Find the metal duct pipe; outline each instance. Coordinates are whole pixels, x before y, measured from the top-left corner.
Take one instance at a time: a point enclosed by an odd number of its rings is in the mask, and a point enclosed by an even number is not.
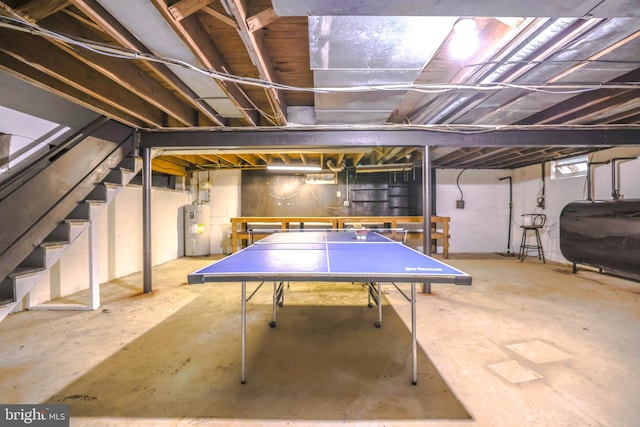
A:
[[[511,236],[512,222],[513,200],[513,189],[512,178],[513,177],[509,176],[499,178],[499,181],[502,181],[508,178],[509,182],[509,217],[507,249],[506,255],[511,255]]]
[[[346,166],[343,160],[339,166],[336,166],[334,162],[330,159],[326,162],[327,167],[333,172],[340,172],[344,170]]]
[[[611,163],[612,167],[611,169],[612,189],[612,199],[616,200],[620,199],[621,195],[618,187],[617,172],[617,167],[618,161],[634,160],[638,157],[621,157],[619,158],[615,158],[611,159]]]
[[[600,165],[609,164],[609,160],[604,162],[588,162],[587,165],[587,201],[592,201],[592,178],[591,167],[595,165]]]

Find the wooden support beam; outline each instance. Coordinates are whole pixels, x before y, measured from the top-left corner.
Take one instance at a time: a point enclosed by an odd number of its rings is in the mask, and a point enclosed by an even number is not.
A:
[[[220,165],[220,163],[224,163],[228,165],[229,166],[233,166],[234,164],[225,161],[216,155],[212,154],[208,154],[208,155],[201,154],[200,157],[205,160],[210,164],[213,164]]]
[[[260,164],[260,160],[258,156],[253,154],[238,154],[238,157],[244,161],[246,163],[252,166],[257,166]]]
[[[276,82],[275,75],[275,71],[269,57],[261,31],[252,32],[247,25],[247,11],[243,0],[224,0],[227,7],[231,12],[238,24],[238,30],[250,56],[257,68],[262,79],[271,82]],[[285,125],[287,107],[283,99],[275,88],[269,88],[265,90],[270,102],[274,109],[274,124],[279,125]]]
[[[207,68],[221,72],[226,72],[230,68],[217,48],[208,35],[195,15],[193,15],[181,21],[177,29],[188,43],[192,51],[204,65]],[[258,124],[258,114],[253,105],[249,102],[246,94],[237,84],[229,82],[220,82],[219,85],[237,107],[243,117],[250,125],[254,126]],[[216,84],[213,80],[211,84]]]
[[[173,29],[178,34],[204,67],[215,71],[224,72],[228,69],[226,62],[219,51],[202,26],[196,15],[191,15],[179,21],[173,17],[162,0],[152,0],[159,12]],[[251,103],[249,103],[246,94],[234,83],[222,82],[212,78],[211,85],[216,84],[227,94],[229,98],[236,106],[243,119],[250,125],[257,126],[257,112]]]
[[[152,170],[155,172],[162,173],[175,176],[187,176],[186,166],[179,165],[164,158],[157,158],[157,157],[152,160]]]
[[[72,4],[99,26],[104,31],[112,37],[124,47],[136,51],[149,53],[145,46],[130,33],[97,3],[89,0],[70,0]],[[197,99],[197,95],[183,82],[164,64],[152,63],[145,63],[145,66],[162,81],[170,87],[175,90],[177,94],[196,109],[203,122],[209,121],[214,125],[226,125],[226,121],[222,118],[205,103]]]
[[[262,11],[257,14],[246,19],[246,23],[249,31],[254,32],[262,28],[272,22],[278,17],[272,7]]]
[[[14,10],[32,22],[37,22],[69,6],[70,1],[66,0],[32,0]]]
[[[223,23],[235,29],[238,29],[238,24],[234,19],[227,16],[210,7],[206,7],[201,10],[204,12]]]
[[[59,47],[89,67],[117,83],[175,119],[182,126],[196,126],[197,124],[194,120],[194,108],[184,102],[173,92],[169,91],[155,79],[150,78],[147,74],[142,72],[138,63],[95,53],[88,50],[78,49],[60,43]],[[70,33],[87,40],[100,40],[102,33],[75,20],[68,16],[61,15],[48,18],[47,23],[48,27],[55,31]]]
[[[353,165],[357,165],[361,161],[364,156],[364,153],[358,153],[353,156]]]
[[[104,116],[112,118],[126,125],[136,128],[146,127],[146,123],[136,117],[129,115],[110,105],[95,99],[83,91],[68,85],[45,73],[38,70],[11,56],[7,55],[0,50],[0,69],[23,80],[27,81],[37,87],[55,94],[72,102],[94,111]]]
[[[238,156],[234,154],[216,154],[215,157],[222,160],[227,163],[231,165],[236,165],[238,162]]]
[[[121,111],[146,123],[148,127],[162,127],[164,123],[163,113],[155,107],[151,106],[130,92],[88,67],[82,62],[66,53],[54,44],[40,37],[0,28],[0,37],[3,41],[0,50],[10,56],[58,80],[68,87],[72,87],[81,92],[85,93],[100,103],[111,106],[113,111]]]
[[[168,9],[172,16],[178,21],[179,21],[208,6],[213,0],[182,0],[168,7]]]

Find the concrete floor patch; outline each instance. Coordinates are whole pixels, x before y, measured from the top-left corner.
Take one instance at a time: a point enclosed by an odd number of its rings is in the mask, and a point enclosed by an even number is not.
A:
[[[539,340],[530,341],[508,345],[506,347],[515,353],[532,362],[537,364],[541,364],[560,361],[570,359],[570,355],[555,347]]]
[[[503,378],[513,384],[525,382],[543,378],[541,375],[534,371],[523,366],[515,360],[511,360],[494,364],[487,367]]]

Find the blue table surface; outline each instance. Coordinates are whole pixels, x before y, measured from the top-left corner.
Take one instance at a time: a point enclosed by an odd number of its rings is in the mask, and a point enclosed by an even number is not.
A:
[[[311,278],[326,275],[338,277],[356,275],[393,276],[395,280],[401,280],[403,276],[419,277],[438,276],[469,276],[463,272],[400,243],[374,232],[367,233],[365,240],[357,240],[355,231],[345,232],[301,232],[275,233],[238,252],[205,267],[191,274],[195,276],[219,276],[245,274],[248,280],[252,275],[294,274],[307,275]]]

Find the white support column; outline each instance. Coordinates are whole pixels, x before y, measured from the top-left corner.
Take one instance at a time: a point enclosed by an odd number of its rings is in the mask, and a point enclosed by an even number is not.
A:
[[[91,310],[95,310],[100,307],[100,299],[99,266],[98,228],[97,218],[92,218],[89,228],[88,239],[89,251],[89,271],[90,291],[91,299],[89,307]]]
[[[423,176],[422,180],[423,184],[423,253],[429,256],[431,255],[431,246],[432,242],[431,237],[431,228],[432,196],[431,157],[431,153],[430,146],[426,145],[423,148],[423,154],[422,158],[423,162],[423,171],[422,169]],[[422,292],[426,294],[431,294],[431,283],[423,283],[423,287]]]

